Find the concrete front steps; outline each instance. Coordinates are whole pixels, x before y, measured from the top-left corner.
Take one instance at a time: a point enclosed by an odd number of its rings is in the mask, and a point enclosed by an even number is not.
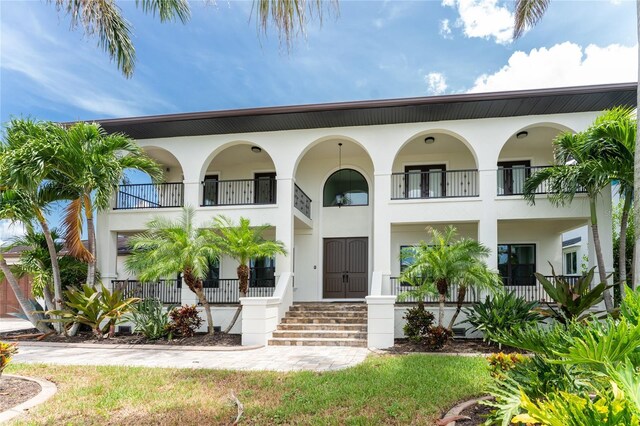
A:
[[[294,346],[344,346],[367,347],[367,306],[363,303],[295,303],[286,314],[278,328],[273,334],[273,338],[269,340],[269,345]]]

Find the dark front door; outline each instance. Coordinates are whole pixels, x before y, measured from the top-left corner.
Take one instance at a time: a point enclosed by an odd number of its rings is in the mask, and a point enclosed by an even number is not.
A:
[[[255,204],[276,204],[276,173],[255,173],[255,193],[254,200]]]
[[[364,298],[368,293],[368,238],[330,238],[324,239],[323,298]]]

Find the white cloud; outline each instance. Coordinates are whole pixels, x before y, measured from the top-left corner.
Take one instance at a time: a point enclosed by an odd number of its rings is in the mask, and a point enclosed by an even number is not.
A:
[[[442,37],[446,39],[452,39],[452,31],[450,27],[450,22],[448,19],[444,19],[440,21],[440,28],[439,32]]]
[[[457,27],[461,27],[466,37],[471,38],[480,38],[489,39],[493,38],[498,44],[506,44],[511,42],[512,38],[514,19],[513,15],[506,6],[499,5],[498,0],[443,0],[441,5],[456,8],[459,15],[455,25]]]
[[[0,220],[0,246],[1,246],[11,241],[14,237],[21,236],[25,234],[25,230],[23,225],[19,223],[12,224],[9,220]]]
[[[434,95],[441,95],[446,91],[447,87],[446,80],[445,76],[441,73],[436,72],[432,72],[426,75],[425,75],[424,79],[427,84],[429,94]]]
[[[513,53],[504,67],[492,74],[484,74],[477,78],[473,87],[469,92],[480,92],[559,87],[637,81],[637,45],[628,47],[614,44],[605,47],[601,47],[591,44],[584,49],[575,43],[566,42],[547,48],[532,49],[529,53],[518,51]]]

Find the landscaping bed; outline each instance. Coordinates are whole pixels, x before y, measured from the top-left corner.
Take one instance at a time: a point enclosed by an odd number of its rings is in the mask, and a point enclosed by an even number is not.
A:
[[[1,412],[14,407],[30,399],[36,395],[42,390],[39,384],[35,382],[12,377],[0,376],[0,412]]]
[[[83,343],[129,345],[141,344],[150,345],[157,344],[168,345],[191,346],[241,346],[241,335],[218,332],[211,336],[204,333],[197,333],[194,337],[175,338],[170,340],[164,339],[150,340],[141,335],[135,334],[117,334],[112,338],[98,339],[90,332],[81,331],[77,335],[70,337],[55,335],[50,335],[43,338],[36,337],[41,335],[36,328],[28,330],[22,330],[4,333],[0,333],[0,340],[7,341],[33,341],[67,343]],[[32,335],[32,337],[24,338],[19,336]]]
[[[424,345],[413,342],[405,338],[395,339],[394,346],[385,350],[386,352],[396,354],[413,353],[428,352],[478,354],[493,353],[524,353],[521,350],[503,345],[500,349],[496,344],[490,345],[486,342],[480,339],[451,339],[446,343],[442,349],[436,350],[431,350]]]
[[[490,414],[493,409],[493,407],[477,403],[462,411],[460,415],[469,417],[469,419],[464,419],[456,421],[456,426],[476,426],[484,424],[488,415]]]

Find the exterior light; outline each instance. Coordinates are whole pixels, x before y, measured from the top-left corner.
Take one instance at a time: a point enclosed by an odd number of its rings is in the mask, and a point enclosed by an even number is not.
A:
[[[516,134],[516,136],[517,139],[523,139],[527,137],[528,136],[528,132],[526,131],[522,131]]]
[[[424,139],[425,144],[433,144],[435,142],[435,138],[431,136],[429,136]]]
[[[260,147],[256,146],[252,146],[251,149],[252,152],[257,153],[261,153],[262,149]]]

